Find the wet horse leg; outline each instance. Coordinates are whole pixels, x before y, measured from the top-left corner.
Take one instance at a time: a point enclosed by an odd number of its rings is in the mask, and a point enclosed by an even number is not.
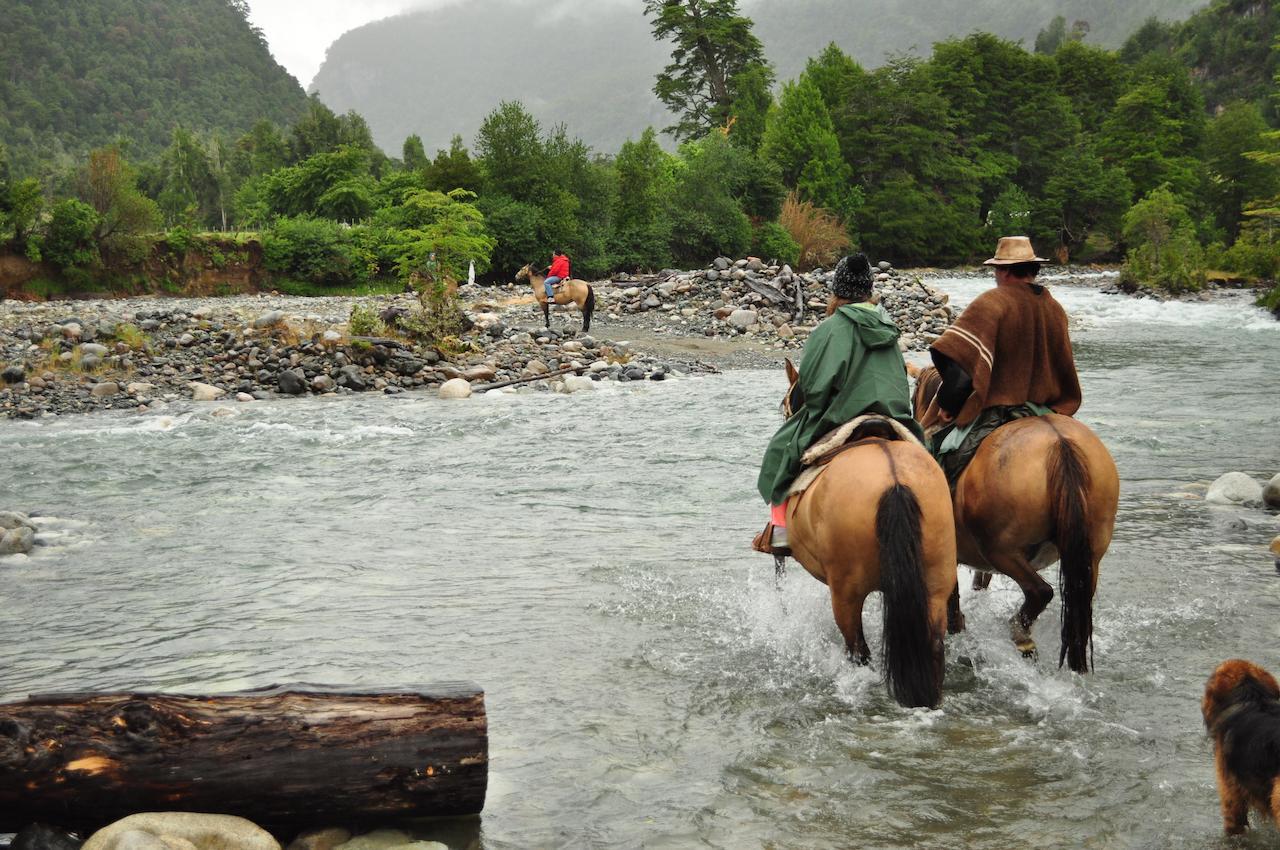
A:
[[[957,634],[963,632],[966,627],[965,619],[960,607],[959,583],[957,582],[950,594],[947,605],[947,634]]]
[[[854,662],[859,665],[869,665],[871,653],[863,632],[862,615],[865,598],[854,594],[841,594],[834,585],[831,589],[834,618],[844,638],[847,651]]]
[[[984,591],[988,589],[993,573],[973,570],[972,589],[976,591]]]
[[[986,553],[986,559],[989,564],[1015,581],[1024,592],[1024,603],[1011,619],[1010,623],[1013,642],[1024,657],[1033,657],[1036,653],[1036,645],[1031,633],[1032,626],[1054,596],[1053,587],[1044,580],[1025,558],[1020,554],[1002,551],[995,553]]]

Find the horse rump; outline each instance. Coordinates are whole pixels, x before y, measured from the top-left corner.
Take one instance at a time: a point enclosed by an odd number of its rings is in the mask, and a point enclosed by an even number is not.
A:
[[[1248,827],[1248,812],[1251,807],[1280,826],[1280,686],[1272,675],[1260,667],[1242,659],[1232,659],[1221,663],[1207,681],[1202,702],[1202,713],[1206,728],[1214,740],[1217,780],[1225,831],[1228,835],[1241,833]]]
[[[934,635],[930,623],[927,588],[924,581],[920,505],[911,489],[897,482],[883,494],[878,504],[876,520],[876,535],[880,553],[880,581],[883,594],[883,667],[889,692],[901,705],[909,707],[935,707],[941,700],[941,672],[936,659],[936,641],[941,637]]]
[[[1090,476],[1078,449],[1070,440],[1060,437],[1050,456],[1047,467],[1048,485],[1054,529],[1054,541],[1060,555],[1061,637],[1059,667],[1065,662],[1074,673],[1087,673],[1091,667],[1092,645],[1092,599],[1094,587],[1094,558],[1089,536],[1087,501],[1090,484]]]

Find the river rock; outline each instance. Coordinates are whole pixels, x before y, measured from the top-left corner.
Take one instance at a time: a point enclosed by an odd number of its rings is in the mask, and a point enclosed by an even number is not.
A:
[[[317,393],[326,393],[334,391],[337,385],[335,381],[327,375],[317,375],[311,382],[310,386],[313,391]]]
[[[497,376],[495,370],[490,366],[481,364],[470,368],[464,371],[462,377],[469,381],[490,382]]]
[[[155,385],[150,383],[142,382],[132,382],[126,385],[126,393],[132,396],[147,396],[151,394],[155,391]]]
[[[337,384],[359,391],[366,389],[367,385],[364,372],[360,367],[352,364],[341,367]]]
[[[438,842],[426,841],[416,841],[403,831],[386,829],[373,832],[354,838],[347,842],[338,846],[335,850],[448,850],[448,846]]]
[[[1280,473],[1276,473],[1263,488],[1262,499],[1265,505],[1272,508],[1280,508]]]
[[[92,397],[102,398],[120,394],[120,387],[115,381],[103,381],[93,386],[91,393]]]
[[[1230,472],[1221,476],[1211,484],[1205,498],[1207,502],[1218,504],[1237,504],[1261,501],[1264,487],[1250,476],[1242,472]]]
[[[63,830],[43,824],[36,823],[28,826],[18,833],[9,846],[9,850],[79,850],[84,842]]]
[[[351,840],[352,834],[348,830],[340,828],[329,828],[305,832],[297,837],[288,845],[287,850],[334,850],[339,846]]]
[[[34,533],[31,528],[23,527],[6,530],[0,538],[0,557],[10,555],[30,553],[34,547]]]
[[[462,399],[469,398],[472,393],[471,385],[465,378],[452,378],[442,384],[438,391],[438,396],[443,399]]]
[[[596,382],[587,376],[567,375],[564,379],[565,392],[572,393],[579,391],[594,389]]]
[[[273,310],[259,316],[253,323],[254,329],[264,329],[276,326],[284,321],[285,315],[283,311],[277,310]]]
[[[269,833],[245,819],[227,815],[170,812],[166,813],[147,813],[132,815],[99,830],[84,844],[82,850],[124,850],[125,845],[119,843],[126,833],[142,832],[158,837],[184,840],[198,850],[280,850],[280,845]]]
[[[10,365],[0,372],[0,380],[7,384],[14,384],[24,382],[26,374],[25,369],[20,365]]]
[[[291,370],[282,371],[277,378],[277,384],[280,392],[291,395],[298,395],[306,392],[307,386],[305,377],[300,370]]]
[[[108,355],[109,349],[103,345],[95,343],[83,343],[80,347],[82,354],[93,355],[100,358]]]
[[[78,323],[74,322],[70,322],[61,326],[61,331],[62,335],[65,339],[74,341],[80,339],[83,334],[83,327]]]
[[[192,389],[194,401],[213,401],[218,399],[225,395],[227,391],[219,387],[199,382],[191,382],[188,386]]]
[[[19,512],[5,511],[0,511],[0,530],[6,530],[25,527],[36,531],[36,527],[27,515]]]
[[[732,325],[741,329],[745,329],[757,323],[758,313],[755,311],[743,309],[736,309],[728,316],[727,321]]]

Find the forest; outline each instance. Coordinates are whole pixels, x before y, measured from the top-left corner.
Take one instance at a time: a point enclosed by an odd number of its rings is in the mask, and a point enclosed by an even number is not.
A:
[[[0,240],[47,271],[52,287],[138,289],[153,247],[258,240],[267,267],[282,285],[310,291],[410,280],[433,255],[445,273],[460,277],[472,260],[480,273],[504,278],[525,263],[566,249],[579,276],[704,264],[714,256],[754,254],[804,267],[822,266],[851,245],[902,266],[964,264],[986,256],[997,235],[1024,231],[1061,261],[1124,261],[1129,280],[1178,292],[1201,287],[1208,272],[1275,281],[1280,258],[1273,232],[1280,210],[1280,136],[1275,129],[1277,3],[1221,0],[1179,25],[1148,21],[1116,51],[1089,45],[1086,25],[1056,17],[1040,30],[1031,49],[984,32],[938,42],[927,59],[900,57],[867,70],[833,43],[815,53],[795,78],[779,82],[749,19],[732,0],[707,0],[696,18],[680,0],[646,0],[653,36],[670,50],[671,61],[655,80],[654,92],[676,118],[669,128],[651,128],[610,154],[594,151],[563,125],[543,127],[519,100],[496,103],[469,146],[460,136],[431,156],[414,134],[391,157],[377,147],[366,122],[354,111],[338,116],[313,95],[290,125],[266,117],[236,136],[171,115],[167,145],[151,156],[124,143],[103,144],[70,166],[35,172],[23,159],[0,159]],[[663,130],[680,143],[673,153],[658,142]],[[700,39],[715,50],[689,50]]]

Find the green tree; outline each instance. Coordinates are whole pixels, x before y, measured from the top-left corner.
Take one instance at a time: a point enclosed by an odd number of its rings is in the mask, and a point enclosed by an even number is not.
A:
[[[276,170],[262,178],[252,187],[267,215],[289,217],[312,215],[340,220],[362,219],[368,213],[366,199],[372,200],[372,179],[368,173],[368,152],[355,148],[342,146],[335,150],[314,154],[296,165]],[[249,199],[241,197],[247,207]]]
[[[86,166],[79,175],[79,197],[93,208],[98,216],[94,236],[101,249],[123,255],[133,261],[141,260],[150,247],[149,238],[159,227],[162,217],[158,206],[138,190],[136,172],[124,159],[117,148],[106,148],[91,152]]]
[[[749,249],[753,237],[752,218],[769,222],[777,217],[785,192],[776,170],[749,153],[731,144],[722,134],[713,133],[700,140],[683,145],[671,204],[672,248],[675,260],[687,264],[701,264],[719,255],[740,256]]]
[[[1151,285],[1174,293],[1197,290],[1204,284],[1204,265],[1203,252],[1196,238],[1195,229],[1186,208],[1168,186],[1160,186],[1148,194],[1128,211],[1123,218],[1123,236],[1128,249],[1121,275],[1124,282],[1140,285]]]
[[[771,86],[772,76],[765,61],[763,46],[753,33],[751,20],[739,14],[737,0],[645,0],[644,9],[651,23],[654,38],[672,41],[672,60],[658,76],[654,93],[680,120],[666,130],[678,140],[696,139],[714,128],[726,126],[733,114],[735,78],[745,72],[763,69]]]
[[[1124,166],[1138,196],[1144,196],[1160,186],[1168,184],[1177,196],[1187,202],[1195,198],[1202,184],[1203,172],[1198,156],[1206,121],[1202,99],[1192,84],[1188,71],[1171,60],[1153,55],[1144,60],[1133,70],[1130,84],[1103,125],[1099,141],[1100,152],[1106,159]]]
[[[784,184],[797,189],[802,200],[809,200],[847,220],[855,214],[862,200],[861,191],[852,183],[852,171],[842,158],[838,140],[818,86],[805,74],[795,83],[785,84],[777,105],[769,114],[761,149],[762,156],[779,166]]]
[[[1030,234],[1032,211],[1032,203],[1030,198],[1019,186],[1011,185],[995,199],[987,214],[986,225],[989,232],[989,241],[994,242],[999,236]]]
[[[674,186],[675,162],[658,144],[653,128],[648,128],[638,140],[624,143],[616,159],[619,197],[611,250],[614,265],[626,269],[659,269],[671,263],[670,244],[672,224],[669,210]]]
[[[1034,216],[1033,232],[1040,244],[1057,245],[1059,256],[1068,257],[1079,254],[1093,234],[1101,235],[1109,244],[1120,239],[1121,218],[1128,208],[1132,197],[1132,185],[1121,167],[1106,164],[1088,145],[1082,143],[1063,151],[1037,201],[1033,204]]]
[[[404,168],[411,171],[422,171],[430,167],[430,161],[426,154],[421,137],[415,133],[405,139],[402,150],[402,156]]]
[[[481,171],[467,150],[460,135],[453,135],[449,151],[438,150],[427,172],[427,188],[447,193],[455,189],[462,189],[477,193],[481,190],[483,182]]]
[[[757,65],[740,73],[733,78],[731,85],[732,106],[731,111],[731,124],[728,137],[732,143],[752,152],[758,151],[761,143],[769,110],[773,102],[771,91],[772,74],[765,65]]]
[[[818,56],[808,60],[804,73],[817,87],[820,92],[845,160],[852,165],[858,153],[848,147],[856,130],[857,118],[852,112],[852,103],[856,92],[867,86],[866,71],[834,43],[830,43]]]
[[[540,136],[541,129],[539,124],[519,101],[504,101],[483,122],[477,134],[475,147],[484,177],[484,194],[505,194],[516,200],[533,203],[544,188],[545,153]]]
[[[1055,55],[1065,45],[1082,41],[1089,31],[1089,24],[1082,20],[1075,21],[1070,30],[1067,29],[1065,16],[1059,15],[1052,20],[1048,26],[1037,34],[1034,46],[1034,53],[1048,55]]]
[[[1057,71],[1058,88],[1069,100],[1085,134],[1097,134],[1114,107],[1124,88],[1126,73],[1115,52],[1089,46],[1077,41],[1068,41],[1052,55]]]
[[[1269,139],[1268,127],[1258,106],[1252,103],[1236,102],[1225,107],[1208,125],[1205,138],[1204,159],[1209,176],[1209,200],[1217,224],[1233,241],[1239,233],[1242,215],[1247,202],[1280,194],[1280,171],[1257,154],[1280,151],[1277,141]]]
[[[208,152],[198,138],[184,127],[174,127],[171,145],[163,155],[161,167],[161,188],[157,200],[167,225],[182,225],[198,227],[210,224],[220,213],[218,206],[220,195],[219,182]]]

